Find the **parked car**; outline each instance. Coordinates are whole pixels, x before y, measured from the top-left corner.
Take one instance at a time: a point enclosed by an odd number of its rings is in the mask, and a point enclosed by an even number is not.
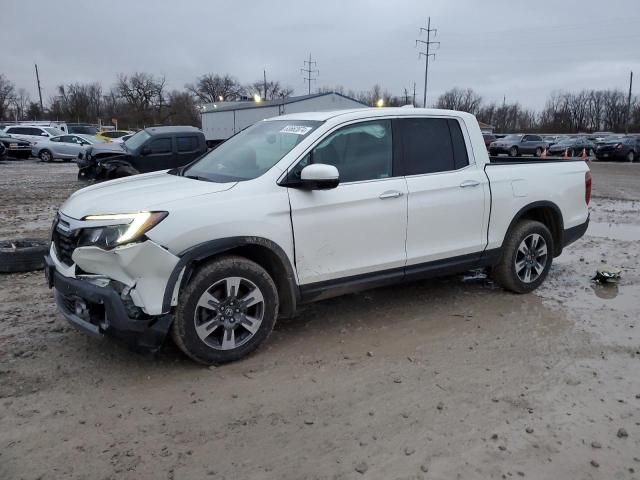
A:
[[[594,156],[596,145],[586,137],[566,137],[548,148],[548,154],[554,156],[563,156],[566,150],[568,157],[581,156],[583,148],[588,156]]]
[[[157,349],[170,331],[179,348],[195,361],[208,364],[238,360],[253,351],[269,336],[278,315],[292,314],[299,305],[353,291],[489,266],[494,279],[506,289],[520,294],[534,290],[545,280],[553,259],[570,243],[582,236],[588,227],[591,178],[586,162],[557,160],[542,163],[516,164],[489,160],[478,123],[472,114],[443,110],[394,108],[353,110],[290,114],[255,123],[186,167],[115,180],[77,191],[61,206],[53,225],[52,246],[46,259],[48,283],[65,318],[80,329],[96,335],[115,335],[138,347]]]
[[[490,155],[506,154],[512,157],[517,157],[524,154],[534,155],[539,158],[547,147],[548,149],[548,145],[539,135],[527,134],[514,134],[508,135],[503,138],[491,143],[489,149]]]
[[[136,133],[130,133],[132,134],[128,134],[121,137],[112,139],[111,141],[117,143],[121,143],[126,141],[134,135]]]
[[[497,137],[493,134],[489,134],[483,133],[483,137],[485,145],[488,151],[489,149],[489,145],[493,142],[497,140]]]
[[[99,131],[96,136],[105,140],[106,141],[111,141],[131,134],[134,132],[123,130],[111,130],[109,131]]]
[[[542,140],[550,147],[557,143],[567,137],[563,135],[544,135],[546,136],[542,136]]]
[[[78,154],[83,151],[88,146],[104,143],[104,140],[94,136],[80,134],[75,135],[61,135],[36,142],[32,147],[32,155],[39,158],[43,162],[49,162],[53,160],[58,159],[68,162],[77,158]]]
[[[3,161],[7,159],[7,150],[6,146],[2,143],[0,141],[0,161]]]
[[[634,162],[640,153],[640,135],[621,135],[608,137],[602,142],[597,144],[597,147],[595,151],[596,158],[599,160],[624,160],[630,162]]]
[[[15,126],[10,126],[5,129],[5,133],[9,134],[13,137],[29,141],[32,145],[37,141],[65,134],[62,131],[54,127],[29,126],[27,125],[17,125]]]
[[[91,179],[104,180],[160,170],[165,170],[186,165],[207,151],[204,135],[198,128],[185,126],[148,127],[138,132],[123,143],[112,142],[90,147],[78,155],[79,179]]]
[[[0,143],[4,146],[7,151],[7,155],[14,158],[25,159],[29,158],[31,154],[31,144],[29,141],[15,138],[9,134],[2,130],[0,130]]]

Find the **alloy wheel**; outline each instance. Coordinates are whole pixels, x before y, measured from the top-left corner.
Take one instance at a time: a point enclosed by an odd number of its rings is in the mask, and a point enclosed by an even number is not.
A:
[[[239,347],[249,341],[256,333],[260,327],[265,313],[265,302],[262,292],[254,283],[243,277],[227,277],[211,285],[199,298],[194,315],[194,323],[197,335],[202,341],[210,347],[217,350],[231,350]]]
[[[544,271],[548,260],[548,251],[546,242],[541,235],[534,233],[525,237],[520,244],[517,251],[515,259],[515,268],[516,274],[521,281],[528,284],[536,281]]]

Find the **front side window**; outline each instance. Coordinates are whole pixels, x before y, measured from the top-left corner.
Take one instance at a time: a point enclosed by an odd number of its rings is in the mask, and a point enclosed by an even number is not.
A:
[[[260,121],[229,139],[184,170],[181,175],[203,179],[216,182],[230,182],[250,180],[261,176],[277,163],[297,145],[310,135],[323,122],[304,120],[273,120],[271,121]]]
[[[312,163],[334,165],[338,170],[341,183],[371,180],[387,178],[392,176],[393,153],[392,129],[390,120],[378,120],[359,123],[343,127],[327,136],[308,154],[296,166],[289,175],[292,180],[300,179],[301,170],[306,166]]]
[[[466,167],[469,163],[465,141],[458,122],[454,119],[432,118],[404,118],[398,120],[401,134],[402,154],[402,174],[407,175],[415,175],[451,171]]]

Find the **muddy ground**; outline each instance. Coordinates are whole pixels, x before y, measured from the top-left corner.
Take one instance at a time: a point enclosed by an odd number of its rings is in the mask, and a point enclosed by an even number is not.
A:
[[[112,342],[89,338],[70,328],[58,314],[41,273],[0,275],[0,479],[200,479],[294,479],[305,478],[436,479],[471,478],[640,479],[640,164],[591,164],[594,177],[593,223],[587,235],[555,261],[548,281],[534,294],[520,296],[507,293],[484,280],[443,279],[345,296],[308,307],[293,319],[280,321],[267,344],[247,360],[217,368],[204,368],[188,361],[170,344],[157,357],[134,354]],[[55,208],[77,187],[74,165],[27,162],[0,163],[0,239],[46,235]],[[604,262],[624,269],[620,286],[601,287],[589,280]]]

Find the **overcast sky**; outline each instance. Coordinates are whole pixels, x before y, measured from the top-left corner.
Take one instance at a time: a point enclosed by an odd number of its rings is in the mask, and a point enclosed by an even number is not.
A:
[[[38,63],[45,103],[60,83],[100,81],[105,88],[112,86],[118,73],[142,71],[165,75],[170,88],[180,88],[205,73],[230,73],[246,84],[262,78],[264,68],[269,79],[279,80],[304,95],[307,89],[299,69],[310,52],[321,70],[315,86],[344,85],[346,89],[365,90],[377,82],[396,96],[415,85],[420,99],[424,80],[424,60],[419,60],[415,40],[430,15],[441,45],[429,72],[429,101],[453,86],[472,87],[487,100],[502,101],[503,95],[526,106],[541,108],[551,91],[590,88],[627,88],[630,69],[638,73],[635,92],[640,91],[640,0],[546,0],[524,1],[502,0],[360,0],[286,1],[140,0],[100,2],[81,0],[32,1],[22,0],[2,0],[0,38],[2,49],[0,71],[18,86],[26,88],[35,100],[37,96],[33,63]]]

